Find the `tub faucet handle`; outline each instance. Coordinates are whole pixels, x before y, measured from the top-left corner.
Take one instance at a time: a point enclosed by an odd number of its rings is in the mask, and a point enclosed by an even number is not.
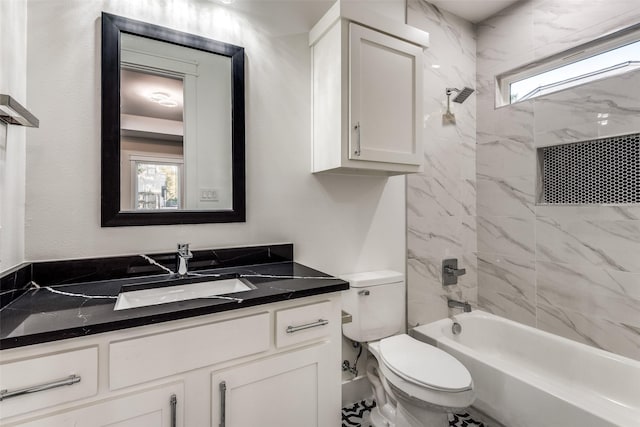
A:
[[[445,266],[444,269],[446,273],[446,274],[450,275],[459,276],[466,274],[466,269],[462,268],[463,269],[455,269],[451,267],[447,266]]]
[[[458,260],[454,258],[452,259],[447,259],[443,260],[442,265],[442,274],[443,286],[457,284],[458,276],[466,274],[466,269],[462,268],[458,269]]]

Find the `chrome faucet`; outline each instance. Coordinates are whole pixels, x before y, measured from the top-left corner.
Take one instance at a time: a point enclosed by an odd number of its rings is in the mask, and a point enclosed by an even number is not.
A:
[[[181,276],[186,276],[188,273],[188,260],[194,256],[189,249],[189,243],[178,243],[177,248],[177,273]]]
[[[447,299],[449,308],[461,308],[466,312],[471,312],[472,309],[470,304],[469,303],[465,301],[465,302],[449,299]]]

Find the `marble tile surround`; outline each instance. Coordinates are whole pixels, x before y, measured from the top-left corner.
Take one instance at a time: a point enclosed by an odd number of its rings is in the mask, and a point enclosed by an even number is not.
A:
[[[437,320],[450,315],[446,302],[447,297],[467,300],[476,306],[477,301],[476,172],[476,93],[472,94],[463,104],[451,103],[451,108],[456,117],[456,125],[443,125],[441,116],[446,110],[445,88],[450,87],[475,87],[476,50],[475,29],[471,24],[422,0],[409,0],[407,6],[407,18],[410,25],[430,32],[431,46],[425,52],[424,89],[425,133],[425,172],[407,177],[407,224],[408,266],[407,270],[408,324],[412,326]],[[444,258],[459,258],[459,265],[468,272],[458,280],[460,284],[444,288],[441,281],[441,263]]]
[[[519,104],[495,109],[495,75],[586,42],[602,34],[640,22],[640,3],[634,0],[597,0],[586,2],[571,0],[530,0],[519,2],[477,26],[477,167],[478,304],[481,308],[559,335],[640,360],[640,206],[535,206],[536,163],[535,152],[536,147],[586,140],[640,131],[640,72],[634,72],[593,82]],[[597,114],[607,114],[606,125]]]

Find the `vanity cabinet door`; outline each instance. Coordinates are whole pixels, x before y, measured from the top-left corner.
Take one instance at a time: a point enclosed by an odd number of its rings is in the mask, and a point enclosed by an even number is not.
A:
[[[350,118],[349,159],[353,160],[383,162],[420,166],[422,161],[422,144],[420,138],[419,96],[422,92],[422,49],[415,45],[354,23],[349,23],[349,52]]]
[[[114,399],[110,399],[77,409],[71,410],[54,415],[23,423],[9,423],[5,427],[130,427],[183,427],[184,386],[181,382],[161,386],[153,389],[136,392]]]
[[[212,424],[221,427],[246,427],[267,426],[290,427],[332,427],[340,425],[340,395],[336,392],[340,386],[339,370],[332,361],[330,343],[325,343],[304,349],[279,355],[248,364],[212,373]]]

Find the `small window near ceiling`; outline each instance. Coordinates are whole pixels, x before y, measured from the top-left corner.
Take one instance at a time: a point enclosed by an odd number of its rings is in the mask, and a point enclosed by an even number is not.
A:
[[[594,80],[626,72],[640,68],[640,31],[634,27],[633,31],[625,30],[544,60],[536,62],[535,66],[526,66],[516,70],[497,77],[499,88],[499,92],[497,105],[506,105],[527,100],[565,89]]]

